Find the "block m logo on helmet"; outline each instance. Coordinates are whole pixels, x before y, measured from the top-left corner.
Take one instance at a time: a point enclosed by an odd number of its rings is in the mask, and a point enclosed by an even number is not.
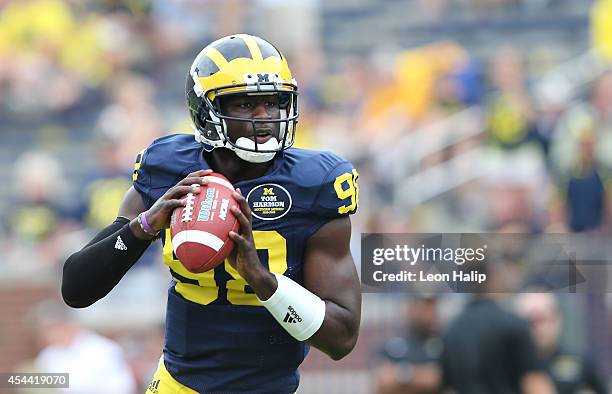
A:
[[[259,72],[255,74],[250,73],[244,75],[244,80],[247,85],[246,90],[257,90],[276,91],[283,88],[282,84],[282,80],[277,73],[269,72]]]

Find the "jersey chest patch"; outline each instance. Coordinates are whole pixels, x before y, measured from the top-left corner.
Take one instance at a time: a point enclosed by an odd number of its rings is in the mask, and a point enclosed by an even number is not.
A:
[[[286,215],[290,211],[292,204],[292,198],[287,189],[277,184],[268,183],[257,186],[250,191],[247,196],[248,203],[254,217],[266,221],[279,219]]]

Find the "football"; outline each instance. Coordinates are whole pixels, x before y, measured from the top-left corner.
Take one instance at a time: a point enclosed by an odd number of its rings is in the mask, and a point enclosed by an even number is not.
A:
[[[187,205],[174,209],[171,219],[171,242],[175,255],[185,268],[192,273],[201,273],[214,268],[223,262],[230,254],[234,247],[234,243],[229,237],[229,230],[238,231],[239,223],[230,208],[239,205],[232,196],[235,187],[221,174],[213,173],[205,177],[208,181],[208,185],[202,185],[199,194],[188,193],[185,197]]]

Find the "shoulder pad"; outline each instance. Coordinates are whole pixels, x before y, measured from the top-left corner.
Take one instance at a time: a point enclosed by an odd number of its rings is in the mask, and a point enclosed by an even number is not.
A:
[[[304,193],[312,195],[310,210],[319,216],[332,217],[342,216],[355,213],[358,205],[358,173],[348,161],[330,152],[298,151],[293,156],[298,160],[293,167],[291,177],[297,181]]]
[[[148,208],[157,198],[160,190],[166,190],[174,185],[187,174],[202,168],[205,163],[199,159],[202,153],[202,145],[194,140],[193,135],[185,134],[174,134],[157,139],[152,144],[137,155],[135,162],[133,176],[133,186],[143,197]]]
[[[323,181],[315,202],[314,208],[326,216],[343,216],[355,213],[358,206],[358,173],[351,163],[333,154],[333,157],[327,158],[322,158],[324,162],[329,161],[330,167]]]

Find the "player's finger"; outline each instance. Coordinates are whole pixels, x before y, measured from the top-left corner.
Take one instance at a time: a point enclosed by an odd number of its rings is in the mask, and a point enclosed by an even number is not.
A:
[[[240,189],[235,189],[237,190],[233,192],[233,195],[236,200],[239,204],[241,210],[244,214],[249,222],[250,223],[252,223],[252,216],[250,208],[247,201],[242,194],[241,195]]]
[[[249,222],[247,218],[241,210],[237,207],[234,206],[231,208],[232,212],[237,219],[240,225],[240,228],[242,233],[246,233],[251,227],[251,223]]]
[[[243,248],[248,246],[248,243],[244,237],[243,237],[239,234],[233,231],[230,231],[229,234],[230,239],[236,243],[236,245]]]
[[[176,186],[168,190],[168,191],[165,196],[166,198],[170,199],[186,195],[189,193],[197,194],[199,193],[201,189],[199,185],[197,184],[181,186]]]
[[[245,200],[245,199],[241,192],[239,188],[236,188],[232,193],[234,197],[239,203],[243,200]]]
[[[169,210],[173,210],[176,208],[181,207],[186,205],[186,199],[171,199],[164,202],[165,207]]]
[[[190,185],[192,184],[207,185],[209,180],[204,177],[186,177],[177,183],[177,185]]]
[[[213,172],[212,169],[206,169],[204,170],[199,170],[191,173],[186,176],[188,177],[201,177],[209,174]]]

